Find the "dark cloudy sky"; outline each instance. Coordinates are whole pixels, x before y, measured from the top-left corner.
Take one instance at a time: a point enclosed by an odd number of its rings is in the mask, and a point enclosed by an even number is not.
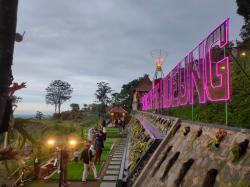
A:
[[[16,94],[24,99],[19,105],[18,113],[34,113],[38,110],[47,113],[53,111],[53,107],[45,105],[45,89],[52,80],[60,79],[69,82],[74,89],[72,99],[63,105],[63,110],[69,109],[69,103],[89,104],[95,100],[94,94],[96,89],[96,82],[107,81],[115,91],[119,92],[122,85],[146,73],[153,75],[154,69],[150,52],[154,49],[164,49],[168,52],[167,63],[164,67],[165,74],[214,29],[218,25],[228,17],[230,18],[230,39],[235,40],[238,36],[243,19],[235,13],[237,8],[235,0],[118,0],[19,0],[18,24],[17,31],[21,33],[27,31],[23,43],[16,43],[14,59],[13,73],[16,81],[23,81],[27,82],[28,87]]]

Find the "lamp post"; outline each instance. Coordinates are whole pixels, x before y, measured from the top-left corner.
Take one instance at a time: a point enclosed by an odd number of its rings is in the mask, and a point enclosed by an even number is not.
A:
[[[63,159],[65,158],[62,158],[63,154],[62,155],[63,151],[67,151],[64,149],[65,150],[61,149],[63,148],[57,147],[58,149],[59,165],[59,174],[60,172],[59,179],[59,187],[60,187],[62,186],[62,182],[64,170],[65,168],[63,166]],[[48,138],[47,144],[49,148],[51,148],[55,146],[56,144],[56,140],[52,138],[50,138],[49,140]],[[74,148],[77,144],[77,141],[74,139],[70,139],[68,142],[68,144],[70,148]]]
[[[245,59],[243,61],[244,67],[245,69],[247,64],[246,61],[246,57],[247,53],[244,51],[243,50],[240,54],[241,57]]]
[[[230,50],[225,51],[228,52],[226,53],[230,55],[230,56],[235,62],[246,77],[249,82],[250,82],[250,78],[246,71],[245,70],[241,65],[237,59],[234,55]],[[243,51],[243,53],[242,51],[240,55],[244,57],[245,55],[246,57],[246,52]]]

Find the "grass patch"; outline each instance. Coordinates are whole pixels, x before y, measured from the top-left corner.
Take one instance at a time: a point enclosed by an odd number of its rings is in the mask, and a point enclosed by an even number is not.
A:
[[[111,133],[112,137],[113,135],[117,137],[119,134],[119,130],[117,129],[111,128],[107,128],[108,135],[105,143],[105,147],[103,150],[101,158],[101,163],[96,165],[97,173],[99,174],[100,171],[102,166],[106,161],[108,158],[111,147],[113,144],[117,143],[118,139],[119,138],[114,138],[109,136]],[[82,179],[83,167],[83,163],[82,161],[78,161],[78,163],[76,163],[72,161],[71,160],[68,164],[68,179],[72,181],[77,180],[79,180],[78,181]],[[94,178],[92,171],[90,171],[90,173],[88,177],[88,180],[93,180]],[[59,178],[59,174],[56,173],[51,179],[58,180]],[[84,137],[87,137],[87,133],[88,129],[87,128],[85,129],[84,127]]]

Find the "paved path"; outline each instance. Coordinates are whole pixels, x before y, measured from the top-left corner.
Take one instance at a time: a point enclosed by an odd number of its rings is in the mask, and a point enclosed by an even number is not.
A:
[[[136,117],[144,127],[146,131],[150,134],[151,138],[156,139],[163,139],[164,137],[164,135],[160,132],[149,122],[148,121],[148,120],[141,116],[136,115],[135,117]]]
[[[126,143],[127,138],[123,138],[120,143],[116,146],[114,154],[113,154],[111,159],[109,163],[106,171],[101,183],[100,187],[116,187],[116,184],[119,177],[121,167],[122,168],[124,168],[120,165],[122,165],[123,156],[125,151]]]

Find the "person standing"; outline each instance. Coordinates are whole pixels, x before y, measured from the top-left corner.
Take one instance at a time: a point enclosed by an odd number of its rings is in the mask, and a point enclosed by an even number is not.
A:
[[[84,163],[84,168],[82,178],[82,182],[86,182],[87,181],[88,173],[89,175],[89,170],[92,169],[94,176],[95,179],[99,179],[97,175],[97,173],[95,165],[92,160],[94,156],[95,152],[93,144],[92,146],[91,144],[90,148],[86,148],[82,151],[81,158],[80,158]]]
[[[122,131],[122,122],[120,118],[118,120],[118,125],[120,133],[121,135]]]
[[[88,129],[88,139],[89,143],[92,143],[93,141],[94,132],[92,131],[94,131],[93,128],[89,128],[91,129]]]
[[[126,120],[122,119],[122,127],[124,133],[125,127],[125,121]]]
[[[115,122],[115,127],[118,128],[118,119],[116,117]]]
[[[96,153],[95,162],[93,163],[97,164],[97,163],[99,164],[101,159],[102,149],[104,148],[103,135],[102,131],[99,131],[96,137],[95,142],[95,147]]]
[[[107,121],[103,120],[101,125],[101,129],[103,133],[103,140],[105,143],[107,135],[106,122]]]
[[[73,159],[76,164],[78,161],[78,156],[79,154],[78,149],[76,149],[73,154]]]

